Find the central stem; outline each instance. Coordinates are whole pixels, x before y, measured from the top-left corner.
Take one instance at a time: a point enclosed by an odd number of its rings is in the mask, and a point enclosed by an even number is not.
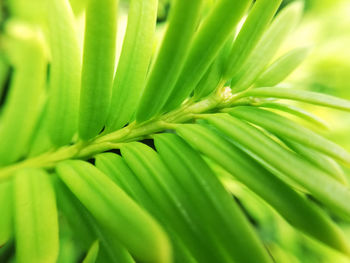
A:
[[[196,114],[203,113],[220,106],[225,99],[219,91],[205,99],[196,103],[185,103],[178,109],[142,123],[133,122],[121,129],[107,134],[102,134],[91,140],[86,142],[81,141],[69,146],[64,146],[54,151],[48,152],[32,158],[4,167],[0,168],[0,180],[4,180],[9,178],[13,175],[20,169],[27,168],[40,168],[49,169],[54,167],[58,162],[69,159],[88,159],[99,153],[113,149],[118,149],[124,143],[139,140],[158,132],[171,128],[173,124],[184,123],[194,119]]]

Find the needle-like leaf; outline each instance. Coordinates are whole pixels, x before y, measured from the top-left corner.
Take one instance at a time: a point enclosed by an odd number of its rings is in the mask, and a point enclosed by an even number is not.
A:
[[[179,180],[191,191],[192,195],[188,197],[189,202],[197,203],[198,211],[201,219],[198,224],[202,221],[209,229],[213,229],[216,235],[210,239],[217,240],[219,246],[225,249],[232,262],[253,262],[257,260],[260,262],[270,262],[270,259],[265,250],[261,245],[241,212],[236,204],[228,194],[202,158],[189,145],[176,135],[172,134],[156,135],[155,142],[157,149],[165,162],[174,173],[178,175]],[[185,169],[179,169],[182,165]],[[230,222],[235,221],[234,225]],[[197,192],[194,188],[198,188]]]
[[[280,46],[299,21],[302,13],[302,1],[298,1],[287,6],[284,10],[280,12],[264,35],[258,43],[255,49],[251,53],[244,63],[240,67],[240,68],[233,73],[231,86],[234,92],[239,92],[248,88],[252,85],[272,59]]]
[[[213,160],[224,168],[273,207],[278,212],[292,225],[305,233],[342,252],[349,254],[350,247],[346,239],[340,230],[336,226],[323,212],[297,193],[281,180],[275,176],[225,138],[225,136],[211,127],[197,124],[181,125],[175,130],[196,149]]]
[[[140,0],[132,0],[130,3],[128,18],[128,23],[122,50],[113,86],[111,105],[107,122],[107,129],[114,130],[121,128],[129,121],[137,106],[143,90],[147,72],[151,57],[154,39],[156,22],[157,8],[157,0],[148,1]]]
[[[82,263],[95,263],[98,255],[99,249],[99,243],[97,239],[91,246],[87,254]]]
[[[145,89],[142,95],[140,103],[136,112],[136,120],[140,122],[148,119],[159,113],[168,98],[170,93],[173,88],[181,70],[184,64],[184,59],[187,55],[192,38],[198,24],[204,0],[193,0],[189,1],[185,0],[175,0],[172,7],[167,28],[159,50],[147,79]]]
[[[182,182],[178,182],[169,171],[160,158],[152,149],[140,143],[129,143],[121,148],[122,154],[127,163],[143,186],[154,200],[158,203],[159,208],[163,211],[168,224],[176,233],[180,233],[180,237],[191,253],[198,261],[209,262],[221,261],[224,260],[220,252],[215,249],[207,241],[208,236],[212,237],[208,232],[209,229],[202,228],[200,223],[197,227],[194,219],[198,216],[192,202],[189,202],[185,192],[180,186]]]
[[[114,72],[116,45],[117,17],[117,8],[118,0],[89,0],[86,8],[85,33],[82,72],[78,128],[80,139],[87,140],[97,135],[102,129],[106,123],[111,97]]]
[[[204,75],[219,52],[234,31],[239,21],[247,9],[251,1],[249,0],[222,0],[220,1],[216,1],[213,8],[202,23],[197,31],[191,44],[191,48],[180,75],[177,80],[176,85],[170,90],[172,91],[163,108],[167,111],[173,109],[182,103],[187,96],[189,96]]]
[[[55,193],[51,182],[49,176],[45,171],[37,169],[25,169],[16,174],[14,182],[14,200],[15,222],[16,250],[16,261],[20,263],[55,263],[57,259],[59,246],[58,226],[58,222]]]
[[[50,45],[51,56],[49,93],[48,104],[48,130],[52,143],[58,146],[69,144],[74,134],[77,130],[79,93],[80,87],[81,59],[81,51],[78,43],[76,30],[73,13],[69,4],[68,0],[55,0],[51,1],[47,1],[47,19],[48,31],[47,35]]]
[[[285,54],[270,65],[260,76],[254,84],[258,87],[271,87],[276,85],[283,81],[286,77],[290,74],[304,61],[307,56],[309,52],[309,48],[298,48],[290,51]]]
[[[350,164],[350,154],[343,148],[316,133],[296,123],[275,113],[261,109],[261,108],[246,106],[233,107],[229,112],[232,115],[236,117],[250,122],[261,127],[282,138],[284,138],[301,143],[303,145],[310,147],[330,156],[346,163]]]
[[[12,199],[13,201],[12,194],[12,179],[11,181],[3,182],[0,183],[0,209],[2,216],[1,214],[0,221],[0,247],[2,247],[13,235],[13,204]]]
[[[263,97],[277,98],[281,99],[294,100],[317,105],[333,108],[346,111],[350,111],[350,101],[325,94],[309,91],[300,90],[284,88],[276,88],[265,87],[261,88],[252,89],[244,93],[244,96]]]
[[[112,232],[131,253],[135,257],[148,261],[155,262],[169,262],[170,253],[170,249],[167,238],[157,222],[141,208],[121,189],[110,179],[91,164],[78,160],[76,161],[66,161],[59,164],[57,170],[60,177],[64,182],[103,227]],[[132,229],[132,234],[128,231]]]
[[[86,250],[90,247],[94,240],[98,239],[100,244],[97,262],[104,262],[117,263],[121,262],[130,263],[134,263],[134,261],[126,249],[120,243],[117,237],[116,237],[109,231],[100,226],[92,216],[61,180],[55,180],[55,185],[58,196],[57,200],[59,209],[63,212],[69,225],[73,231],[74,234],[80,247]]]
[[[281,3],[281,0],[261,0],[256,2],[250,11],[246,20],[236,39],[228,57],[227,58],[227,64],[226,64],[224,76],[226,80],[232,77],[239,69],[249,56],[257,44],[263,34],[268,27],[272,19]]]
[[[192,257],[188,251],[195,247],[198,254],[202,256],[199,258],[203,261],[210,260],[212,256],[210,255],[206,257],[207,253],[203,253],[203,247],[200,247],[200,242],[196,236],[191,233],[191,228],[187,228],[183,225],[181,217],[182,216],[174,215],[175,210],[171,204],[167,203],[167,197],[163,198],[157,198],[158,194],[149,187],[149,183],[145,182],[150,174],[143,172],[141,177],[139,177],[133,173],[121,156],[110,153],[104,153],[96,156],[96,166],[102,171],[110,177],[139,204],[149,211],[153,215],[162,223],[169,236],[172,240],[173,248],[173,257],[175,262],[187,262]],[[163,171],[162,175],[167,175],[167,172]],[[186,246],[183,244],[190,244]],[[161,190],[158,187],[157,190]],[[191,240],[188,243],[187,240]]]
[[[44,48],[38,34],[34,29],[19,23],[7,23],[6,32],[8,33],[4,39],[4,45],[11,63],[15,70],[11,81],[9,93],[4,106],[1,118],[0,135],[1,139],[0,144],[0,165],[8,164],[17,160],[28,150],[29,144],[37,122],[43,102],[43,95],[46,77],[45,73],[47,65],[47,58],[44,53]]]
[[[306,189],[317,198],[335,212],[338,213],[346,218],[350,218],[350,203],[347,201],[350,197],[350,192],[349,188],[340,183],[301,157],[285,148],[256,128],[236,118],[226,114],[219,114],[207,118],[208,121],[240,145],[248,150],[276,169],[288,176],[298,184]]]

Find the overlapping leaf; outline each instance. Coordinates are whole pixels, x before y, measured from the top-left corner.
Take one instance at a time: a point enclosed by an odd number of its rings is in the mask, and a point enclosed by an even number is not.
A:
[[[197,150],[209,157],[228,171],[236,178],[248,187],[268,203],[290,223],[295,227],[330,246],[345,253],[349,253],[349,245],[346,239],[342,233],[328,217],[318,208],[297,193],[281,180],[266,169],[233,144],[220,132],[207,125],[190,124],[192,125],[182,125],[177,128],[177,132]]]
[[[105,175],[93,166],[83,161],[65,161],[58,165],[57,170],[60,177],[69,188],[93,215],[99,223],[116,236],[135,257],[152,262],[169,262],[170,253],[170,249],[167,238],[157,223],[142,209],[116,185]],[[133,234],[128,231],[132,228]],[[118,199],[118,203],[114,202]]]

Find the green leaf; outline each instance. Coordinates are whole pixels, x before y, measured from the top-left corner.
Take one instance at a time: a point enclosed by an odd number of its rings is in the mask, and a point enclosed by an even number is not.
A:
[[[258,108],[249,106],[239,106],[231,109],[229,113],[237,118],[245,120],[263,128],[283,139],[285,138],[299,143],[314,149],[339,160],[350,165],[350,154],[346,150],[334,143],[312,131],[304,127],[299,124],[279,115],[275,113]]]
[[[323,120],[317,116],[298,107],[291,105],[275,102],[264,102],[254,105],[254,106],[271,109],[275,109],[281,111],[289,113],[307,121],[307,122],[315,124],[317,127],[321,127],[325,129],[329,129],[329,127],[327,123]]]
[[[218,54],[216,58],[199,82],[194,91],[194,97],[195,99],[199,99],[205,97],[209,95],[216,89],[220,86],[222,78],[224,67],[228,54],[232,48],[233,40],[230,38],[221,49],[219,54]]]
[[[0,247],[4,246],[10,239],[13,235],[13,217],[12,186],[12,179],[11,181],[7,181],[3,182],[0,183],[0,209],[1,213],[0,222]]]
[[[6,78],[7,78],[10,71],[10,67],[8,62],[5,58],[4,54],[0,49],[0,97],[2,97],[4,91]]]
[[[258,87],[263,87],[274,86],[280,83],[298,67],[305,59],[309,53],[310,49],[305,47],[301,48],[297,48],[290,51],[285,54],[279,58],[268,67],[260,76],[254,84]]]
[[[294,100],[317,105],[333,108],[346,111],[350,111],[350,101],[332,96],[315,92],[300,90],[272,87],[274,88],[267,87],[263,87],[265,88],[260,88],[252,89],[242,94],[245,97],[250,96],[267,98],[265,97],[274,98],[285,99],[290,100]]]
[[[176,178],[169,171],[155,151],[140,143],[135,142],[124,145],[121,149],[122,155],[128,165],[137,177],[142,185],[153,199],[164,218],[166,224],[176,233],[178,233],[179,237],[196,259],[201,262],[210,262],[221,261],[224,259],[217,254],[221,254],[211,246],[213,245],[208,243],[208,230],[204,229],[197,225],[198,219],[198,215],[193,211],[197,211],[186,197],[186,191],[181,188],[186,186],[181,182],[177,182]],[[193,216],[197,216],[197,220],[194,220]]]
[[[157,149],[165,162],[181,183],[190,194],[186,199],[190,202],[197,206],[197,212],[194,207],[194,211],[202,218],[196,223],[199,225],[203,222],[205,228],[212,229],[215,234],[213,237],[208,236],[219,248],[224,248],[230,261],[237,262],[252,262],[256,261],[263,262],[270,262],[270,258],[254,233],[237,205],[228,194],[202,158],[189,145],[176,135],[172,134],[155,135],[155,144]]]
[[[148,177],[148,173],[142,173],[142,176],[138,178],[130,169],[127,165],[125,161],[121,156],[111,153],[104,153],[96,156],[96,166],[102,171],[110,177],[139,204],[149,211],[164,227],[172,241],[174,262],[191,262],[188,247],[195,246],[198,248],[198,252],[202,260],[207,260],[204,256],[202,247],[198,247],[198,240],[186,227],[182,227],[181,218],[178,214],[174,215],[174,210],[172,205],[167,202],[168,198],[157,198],[158,194],[154,192],[148,187],[149,183],[144,183],[144,179]],[[184,245],[182,240],[186,240],[190,239],[189,246]],[[161,170],[163,176],[169,174],[165,171]],[[155,189],[159,191],[159,187]],[[210,255],[207,259],[212,257]]]
[[[248,88],[253,84],[271,60],[278,50],[278,49],[289,34],[294,28],[299,20],[302,12],[302,5],[301,1],[298,1],[289,5],[278,14],[269,28],[263,36],[249,56],[245,61],[243,65],[239,65],[239,68],[232,77],[232,81],[231,86],[234,92],[239,92]]]
[[[44,47],[37,31],[20,23],[12,21],[7,23],[6,32],[3,43],[11,64],[14,68],[14,70],[10,85],[9,93],[5,102],[1,118],[0,135],[1,139],[0,144],[0,166],[14,162],[24,155],[28,150],[30,140],[35,128],[43,104],[44,92],[46,77],[47,58],[44,53]]]
[[[201,24],[193,39],[189,53],[186,59],[185,64],[177,81],[175,86],[171,88],[172,92],[168,98],[166,103],[164,106],[164,110],[168,111],[173,109],[182,103],[187,96],[189,96],[204,75],[219,52],[234,31],[239,21],[245,13],[251,2],[250,0],[222,0],[216,2],[212,10]]]
[[[14,199],[16,247],[16,262],[20,263],[24,262],[29,263],[54,263],[57,259],[59,246],[58,223],[55,193],[48,174],[45,171],[37,169],[24,169],[17,173],[14,180]]]
[[[81,66],[81,51],[77,40],[74,16],[70,6],[68,0],[54,0],[47,3],[47,8],[46,17],[48,29],[47,35],[50,45],[51,56],[48,107],[48,130],[52,143],[58,146],[69,144],[74,134],[77,130],[80,82]]]
[[[312,163],[320,168],[328,174],[340,182],[345,185],[348,185],[346,177],[343,170],[337,162],[331,158],[305,146],[301,144],[288,140],[284,139],[283,142],[285,143],[292,149],[300,155],[311,162]]]
[[[148,202],[149,198],[143,188],[140,184],[136,177],[127,165],[121,156],[111,153],[105,153],[99,154],[95,157],[95,163],[96,167],[107,175],[119,186],[131,197],[132,197],[136,200],[143,200],[143,202]]]
[[[176,130],[178,134],[182,137],[196,149],[210,158],[230,173],[237,179],[249,188],[269,204],[291,224],[298,229],[323,243],[340,251],[346,253],[350,252],[349,244],[343,234],[331,220],[319,209],[300,195],[295,192],[291,187],[275,176],[228,140],[218,131],[204,125],[193,124],[189,125],[179,125]]]
[[[256,160],[262,159],[265,162],[286,175],[308,191],[327,206],[333,211],[349,219],[350,211],[350,203],[346,200],[350,200],[350,193],[349,189],[307,161],[285,148],[256,128],[232,116],[224,114],[217,114],[206,119],[220,130],[254,155],[260,157]]]
[[[271,21],[282,1],[280,0],[260,0],[255,3],[249,13],[247,18],[242,27],[235,41],[227,60],[227,63],[225,69],[224,77],[226,80],[232,77],[236,73],[252,52],[255,47],[265,31],[268,27]]]
[[[135,111],[140,99],[145,84],[146,76],[152,53],[155,31],[157,11],[157,0],[148,1],[138,0],[132,0],[130,3],[128,18],[128,23],[122,50],[114,82],[110,110],[106,125],[109,130],[115,130],[121,128],[128,122]]]
[[[86,256],[83,261],[83,263],[95,263],[98,255],[99,249],[99,243],[97,239],[91,246]]]
[[[107,119],[112,91],[116,50],[117,13],[118,0],[89,0],[86,8],[85,19],[85,33],[81,85],[79,115],[79,120],[78,127],[79,137],[84,140],[90,139],[98,134],[104,126]]]
[[[102,226],[107,229],[120,240],[123,245],[130,251],[132,255],[145,261],[164,262],[169,262],[170,250],[167,238],[157,222],[141,208],[104,174],[92,165],[82,161],[75,161],[69,160],[61,163],[57,166],[57,171],[60,177],[69,188],[91,213]]]
[[[162,41],[161,45],[151,69],[146,82],[146,86],[136,112],[136,121],[141,122],[147,120],[159,113],[169,96],[184,64],[184,59],[187,55],[192,38],[193,35],[198,25],[204,0],[194,0],[190,1],[184,0],[175,0],[172,6],[166,32]]]
[[[63,183],[61,180],[56,180],[55,183],[56,190],[58,194],[58,206],[65,216],[67,221],[73,232],[75,240],[74,240],[83,250],[87,250],[93,242],[94,240],[98,239],[100,243],[100,247],[98,255],[97,261],[116,263],[122,262],[129,263],[134,263],[133,259],[126,249],[122,246],[117,238],[108,230],[97,224],[96,220],[92,216],[67,187]]]

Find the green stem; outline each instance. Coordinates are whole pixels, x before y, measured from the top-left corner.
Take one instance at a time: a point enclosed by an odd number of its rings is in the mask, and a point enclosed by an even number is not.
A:
[[[134,122],[123,128],[107,134],[101,134],[90,141],[84,142],[80,141],[73,145],[69,146],[64,146],[54,151],[47,152],[41,155],[0,168],[0,181],[10,178],[12,175],[20,169],[27,168],[39,168],[50,169],[54,167],[58,162],[69,159],[88,159],[99,153],[113,149],[118,149],[124,143],[139,140],[143,138],[149,137],[153,134],[160,132],[173,127],[177,124],[188,122],[196,118],[199,114],[204,113],[220,106],[224,100],[220,93],[218,93],[196,103],[190,101],[186,103],[180,108],[148,121],[140,123]]]

